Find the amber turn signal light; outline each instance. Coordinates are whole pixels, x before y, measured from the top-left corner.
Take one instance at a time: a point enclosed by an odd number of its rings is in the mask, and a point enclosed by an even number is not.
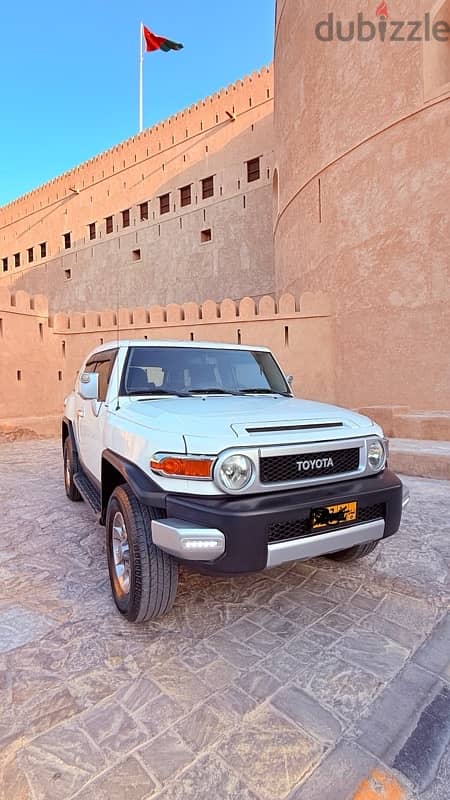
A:
[[[152,470],[168,476],[196,478],[210,478],[213,461],[210,459],[199,459],[185,458],[174,456],[167,456],[159,460],[151,460],[150,465]]]

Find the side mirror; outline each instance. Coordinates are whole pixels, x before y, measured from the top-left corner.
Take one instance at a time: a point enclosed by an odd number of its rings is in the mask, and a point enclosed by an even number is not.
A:
[[[86,400],[98,400],[98,387],[99,377],[98,373],[83,373],[81,376],[79,386],[79,393],[82,398]]]
[[[287,375],[286,377],[287,383],[290,385],[288,386],[292,386],[292,384],[294,380],[294,376],[292,375]]]

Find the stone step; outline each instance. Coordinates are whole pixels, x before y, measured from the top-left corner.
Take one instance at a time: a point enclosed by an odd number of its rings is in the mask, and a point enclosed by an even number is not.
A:
[[[418,439],[440,441],[450,441],[450,411],[443,410],[439,411],[412,410],[404,406],[370,406],[357,409],[361,413],[376,421],[383,429],[388,438],[409,439]]]
[[[396,438],[403,439],[418,439],[440,441],[450,441],[450,412],[418,412],[420,411],[401,414],[394,414],[393,419],[393,434]]]
[[[393,438],[390,442],[390,448],[389,467],[395,472],[406,475],[445,480],[450,480],[450,441],[421,440]]]
[[[406,406],[368,406],[355,409],[360,413],[368,417],[373,420],[381,426],[386,436],[390,438],[395,436],[394,427],[394,421],[397,416],[402,414],[406,414],[411,410]]]

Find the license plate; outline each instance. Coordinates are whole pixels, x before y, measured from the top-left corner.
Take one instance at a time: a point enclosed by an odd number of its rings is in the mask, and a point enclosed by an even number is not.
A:
[[[313,531],[322,528],[342,525],[357,520],[357,502],[350,502],[348,503],[325,507],[314,509],[311,513],[311,524]]]

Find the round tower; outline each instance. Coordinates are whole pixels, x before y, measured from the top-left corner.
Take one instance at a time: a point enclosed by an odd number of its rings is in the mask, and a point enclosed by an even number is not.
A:
[[[357,407],[368,405],[404,405],[417,409],[450,409],[450,274],[449,221],[450,0],[434,3],[391,0],[360,3],[340,0],[278,0],[276,15],[275,72],[275,112],[276,166],[273,189],[276,278],[278,292],[328,291],[334,299],[336,317],[335,374],[337,401]]]

